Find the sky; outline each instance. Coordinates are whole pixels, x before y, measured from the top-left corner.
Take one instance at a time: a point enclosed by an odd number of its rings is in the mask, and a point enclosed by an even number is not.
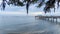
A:
[[[20,15],[26,15],[27,14],[26,11],[26,7],[25,6],[21,7],[15,6],[9,6],[7,5],[4,11],[3,10],[2,11],[0,7],[0,14],[7,14],[5,15],[10,14],[8,15],[13,14],[14,14],[17,15],[15,14]],[[29,10],[29,15],[37,15],[44,14],[43,7],[39,8],[35,7],[37,6],[35,3],[34,5],[30,5]],[[57,11],[59,12],[55,13],[56,14],[59,13],[60,9],[60,8],[55,10]],[[52,11],[51,15],[52,14],[54,13],[53,10],[54,12],[53,8],[51,11]],[[3,0],[0,0],[0,4],[2,1]]]

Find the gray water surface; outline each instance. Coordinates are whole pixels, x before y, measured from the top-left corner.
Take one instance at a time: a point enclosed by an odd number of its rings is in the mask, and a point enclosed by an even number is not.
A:
[[[60,25],[58,24],[52,23],[48,21],[41,20],[39,19],[40,20],[34,18],[36,17],[33,16],[0,16],[0,34],[60,34]]]

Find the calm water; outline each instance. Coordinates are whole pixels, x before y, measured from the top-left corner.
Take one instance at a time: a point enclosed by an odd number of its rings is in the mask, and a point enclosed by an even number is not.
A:
[[[40,20],[34,18],[36,17],[32,16],[0,16],[0,34],[60,34],[60,25],[55,23],[52,23],[48,21]]]

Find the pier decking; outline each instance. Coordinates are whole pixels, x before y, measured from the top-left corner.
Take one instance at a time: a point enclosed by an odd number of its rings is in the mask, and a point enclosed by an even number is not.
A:
[[[60,18],[60,16],[35,16],[35,18],[46,20],[52,19],[51,20],[53,23],[55,18],[56,22],[58,22],[57,19]]]

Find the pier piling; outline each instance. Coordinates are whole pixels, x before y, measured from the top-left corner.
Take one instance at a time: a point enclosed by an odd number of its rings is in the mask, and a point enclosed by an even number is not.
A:
[[[54,20],[55,18],[57,23],[57,18],[60,18],[60,16],[35,16],[35,19],[37,17],[43,20],[48,20],[48,22],[51,18],[51,22],[55,22],[55,20]]]

